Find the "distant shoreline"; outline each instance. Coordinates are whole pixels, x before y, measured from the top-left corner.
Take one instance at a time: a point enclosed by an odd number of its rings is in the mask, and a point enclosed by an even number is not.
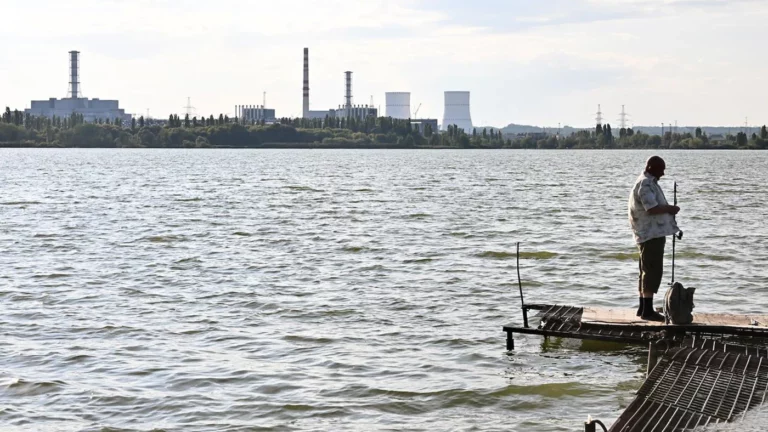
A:
[[[141,119],[130,124],[84,123],[82,118],[52,119],[36,117],[24,118],[6,113],[14,123],[0,123],[0,147],[31,148],[224,148],[365,149],[644,149],[768,149],[768,129],[764,126],[750,136],[742,132],[732,135],[707,135],[703,130],[681,133],[667,132],[662,136],[635,132],[632,128],[614,130],[608,125],[596,125],[595,130],[583,130],[566,135],[533,133],[521,134],[504,134],[488,128],[465,131],[450,124],[446,131],[433,130],[429,124],[423,125],[406,120],[389,118],[333,119],[328,127],[321,120],[303,119],[281,119],[279,123],[245,125],[222,116],[218,121],[210,117],[203,126],[196,118],[183,120],[173,116],[164,124],[147,124]]]
[[[405,147],[393,145],[343,146],[330,146],[320,143],[314,144],[300,143],[286,144],[282,143],[264,144],[257,146],[228,146],[192,147],[129,147],[99,146],[95,147],[75,146],[47,146],[12,143],[0,143],[0,148],[24,148],[47,149],[117,149],[178,150],[207,150],[228,149],[247,150],[270,149],[294,149],[335,150],[342,149],[353,150],[357,149],[362,150],[520,150],[543,151],[583,151],[598,150],[602,151],[665,150],[698,151],[762,151],[767,149],[753,148],[724,147],[696,148],[667,148],[661,147],[623,148],[528,148],[492,147],[463,147],[441,146],[421,146]]]

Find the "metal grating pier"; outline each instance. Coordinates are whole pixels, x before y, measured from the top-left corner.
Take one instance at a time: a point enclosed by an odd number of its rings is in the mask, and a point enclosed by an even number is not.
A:
[[[531,328],[526,325],[522,327],[513,325],[505,325],[503,329],[507,335],[507,350],[514,349],[513,333],[528,334],[535,334],[545,336],[595,340],[628,343],[647,343],[650,333],[639,327],[595,326],[581,323],[583,308],[579,307],[560,305],[539,305],[531,304],[524,307],[525,320],[527,325],[527,314],[529,310],[539,311],[532,317],[540,321],[538,328]]]
[[[764,404],[768,393],[768,361],[765,348],[746,347],[726,344],[709,340],[688,340],[685,346],[668,350],[655,366],[634,400],[609,430],[617,432],[654,432],[690,430],[699,426],[734,421],[742,418],[748,410]]]
[[[742,419],[749,410],[764,405],[768,395],[768,323],[768,316],[711,314],[696,314],[692,324],[678,325],[641,321],[628,309],[595,308],[558,305],[523,304],[523,326],[505,325],[508,351],[514,349],[513,333],[649,345],[649,375],[633,401],[609,430],[616,432],[641,432],[690,431],[711,424],[725,423]],[[537,313],[531,317],[535,327],[529,327],[528,316],[529,310]],[[594,431],[596,422],[585,423],[585,430]],[[661,358],[656,354],[666,348]]]

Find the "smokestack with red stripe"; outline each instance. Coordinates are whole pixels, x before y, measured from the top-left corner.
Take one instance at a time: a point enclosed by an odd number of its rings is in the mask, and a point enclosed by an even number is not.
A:
[[[348,118],[351,115],[352,101],[352,71],[345,71],[345,104],[346,114]]]
[[[303,78],[303,117],[308,119],[309,115],[309,59],[308,48],[304,48]]]

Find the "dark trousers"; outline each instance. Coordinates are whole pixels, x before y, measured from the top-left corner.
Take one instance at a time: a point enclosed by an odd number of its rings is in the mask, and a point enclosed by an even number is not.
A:
[[[638,244],[640,255],[639,266],[640,272],[638,288],[641,297],[647,298],[652,296],[657,293],[662,281],[663,267],[663,259],[666,240],[666,236],[649,240],[643,243]]]

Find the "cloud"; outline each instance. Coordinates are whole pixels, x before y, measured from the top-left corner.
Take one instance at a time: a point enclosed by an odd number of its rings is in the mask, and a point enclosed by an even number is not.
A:
[[[368,0],[364,2],[295,0],[277,2],[234,0],[173,2],[164,0],[43,0],[3,4],[3,15],[14,16],[0,27],[0,36],[17,41],[0,47],[0,81],[15,84],[0,88],[5,103],[22,108],[29,100],[63,95],[66,90],[66,50],[82,50],[84,88],[90,97],[118,98],[131,113],[150,107],[154,113],[178,112],[188,95],[203,113],[229,112],[236,103],[260,103],[263,90],[280,116],[300,114],[302,47],[310,46],[311,102],[313,109],[325,109],[342,103],[344,70],[353,70],[356,102],[382,101],[385,90],[412,91],[412,100],[423,103],[420,114],[439,118],[442,114],[442,92],[447,89],[464,89],[472,91],[473,116],[495,126],[515,122],[588,124],[598,102],[608,111],[625,103],[639,121],[655,122],[675,116],[682,122],[723,123],[718,119],[768,116],[768,108],[757,101],[768,99],[766,91],[757,85],[768,70],[768,60],[759,55],[768,9],[763,1],[605,0],[480,0]],[[733,107],[735,95],[750,97]],[[64,20],[77,9],[77,21]]]
[[[162,0],[72,0],[63,2],[45,1],[46,14],[39,14],[39,3],[15,2],[4,8],[7,13],[19,19],[7,21],[1,31],[10,34],[27,30],[30,22],[35,22],[37,28],[43,28],[48,31],[36,34],[41,38],[53,33],[61,35],[95,35],[107,33],[128,33],[159,32],[216,38],[219,33],[248,32],[278,37],[326,33],[348,28],[366,28],[373,29],[400,26],[412,27],[440,21],[442,16],[438,11],[416,11],[408,7],[406,2],[375,0],[352,2],[337,0],[326,0],[322,3],[304,0],[283,0],[279,2],[236,0],[170,2]],[[78,10],[78,21],[60,19]]]

